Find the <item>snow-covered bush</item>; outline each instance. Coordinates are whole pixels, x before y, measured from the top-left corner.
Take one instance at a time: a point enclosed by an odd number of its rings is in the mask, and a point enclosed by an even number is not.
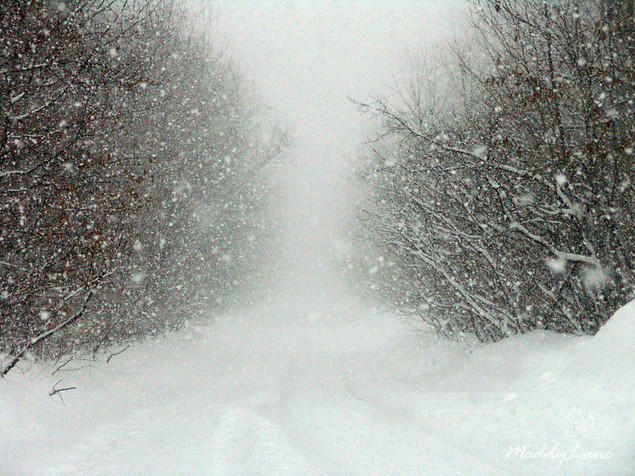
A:
[[[112,341],[164,331],[227,300],[259,258],[252,243],[262,237],[268,186],[261,169],[277,151],[278,143],[264,144],[238,73],[207,40],[195,35],[185,16],[167,0],[127,2],[92,0],[11,0],[0,4],[0,283],[0,350],[16,355],[37,336],[69,321],[86,305],[81,317],[38,345],[37,351],[50,354],[82,347],[95,349]]]
[[[632,157],[633,139],[633,30],[628,2],[561,2],[485,0],[475,4],[472,37],[463,47],[453,45],[444,61],[432,60],[416,71],[399,103],[380,98],[360,105],[383,119],[383,127],[373,145],[372,158],[363,165],[358,176],[372,192],[359,215],[361,224],[372,231],[377,243],[394,254],[403,281],[409,282],[408,293],[397,296],[401,302],[417,310],[443,334],[475,333],[481,340],[497,340],[509,334],[542,328],[578,333],[594,333],[617,308],[632,299],[635,252],[633,221]],[[389,291],[393,284],[379,281],[376,285]]]

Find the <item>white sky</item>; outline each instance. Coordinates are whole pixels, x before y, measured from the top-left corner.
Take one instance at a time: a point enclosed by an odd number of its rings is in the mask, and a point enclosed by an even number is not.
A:
[[[350,205],[342,176],[364,139],[364,120],[346,96],[364,100],[372,93],[387,93],[397,78],[406,76],[409,68],[407,54],[418,48],[432,48],[455,34],[463,3],[459,0],[309,1],[275,0],[209,0],[217,11],[217,29],[226,40],[230,53],[249,80],[253,81],[264,101],[290,131],[294,145],[290,158],[298,165],[285,172],[288,190],[287,203],[281,207],[281,215],[286,223],[285,254],[297,266],[312,269],[328,258],[336,243],[341,221],[349,211]]]

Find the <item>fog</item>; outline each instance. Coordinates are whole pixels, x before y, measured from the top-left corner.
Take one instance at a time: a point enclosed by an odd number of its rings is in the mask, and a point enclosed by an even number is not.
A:
[[[277,218],[281,224],[280,262],[284,271],[276,273],[275,280],[285,286],[293,285],[305,290],[342,285],[329,264],[348,250],[349,241],[344,224],[351,213],[355,195],[346,179],[349,168],[369,130],[369,119],[362,116],[349,98],[365,99],[369,94],[380,93],[390,96],[392,85],[408,74],[412,51],[433,48],[454,36],[464,14],[459,1],[230,1],[215,2],[217,30],[238,66],[254,86],[275,117],[289,130],[292,146],[286,158],[288,163],[279,171],[284,198],[277,208]]]

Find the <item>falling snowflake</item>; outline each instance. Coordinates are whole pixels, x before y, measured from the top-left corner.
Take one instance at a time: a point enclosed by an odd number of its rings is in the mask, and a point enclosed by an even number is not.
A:
[[[561,274],[566,272],[566,268],[567,260],[562,257],[553,257],[555,258],[550,258],[545,261],[547,265],[552,272],[557,274]]]
[[[555,177],[556,183],[560,186],[561,186],[565,185],[568,181],[567,177],[563,174],[559,173],[561,174],[556,174]]]
[[[482,159],[486,158],[487,151],[487,147],[483,144],[479,144],[479,145],[474,146],[471,151],[472,154]]]
[[[584,287],[588,290],[597,289],[601,288],[605,286],[608,280],[608,276],[602,268],[598,266],[590,266],[585,269],[582,276],[583,282]]]

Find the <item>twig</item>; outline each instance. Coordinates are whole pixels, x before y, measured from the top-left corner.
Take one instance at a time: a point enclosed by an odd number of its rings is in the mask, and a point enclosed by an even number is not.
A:
[[[65,403],[63,398],[61,394],[61,392],[72,390],[78,388],[74,386],[73,386],[61,388],[56,388],[56,386],[64,379],[59,379],[53,386],[51,391],[49,392],[49,396],[53,396],[57,394],[59,395],[60,399],[65,406]]]
[[[517,231],[523,234],[535,242],[540,244],[547,248],[555,255],[568,261],[573,261],[586,263],[600,268],[601,264],[597,258],[593,256],[588,256],[575,253],[561,251],[557,249],[543,238],[537,235],[532,233],[526,228],[518,222],[513,222],[510,226],[511,230]]]
[[[7,267],[11,267],[19,270],[24,272],[28,272],[28,270],[17,265],[10,263],[6,261],[0,261],[0,265],[3,265]]]
[[[71,355],[64,363],[57,367],[56,368],[51,374],[52,375],[53,375],[62,369],[75,358],[72,356]]]
[[[127,350],[130,346],[131,345],[127,345],[127,346],[120,350],[120,351],[110,354],[110,356],[106,359],[106,363],[109,363],[112,358],[113,357],[121,354]]]

